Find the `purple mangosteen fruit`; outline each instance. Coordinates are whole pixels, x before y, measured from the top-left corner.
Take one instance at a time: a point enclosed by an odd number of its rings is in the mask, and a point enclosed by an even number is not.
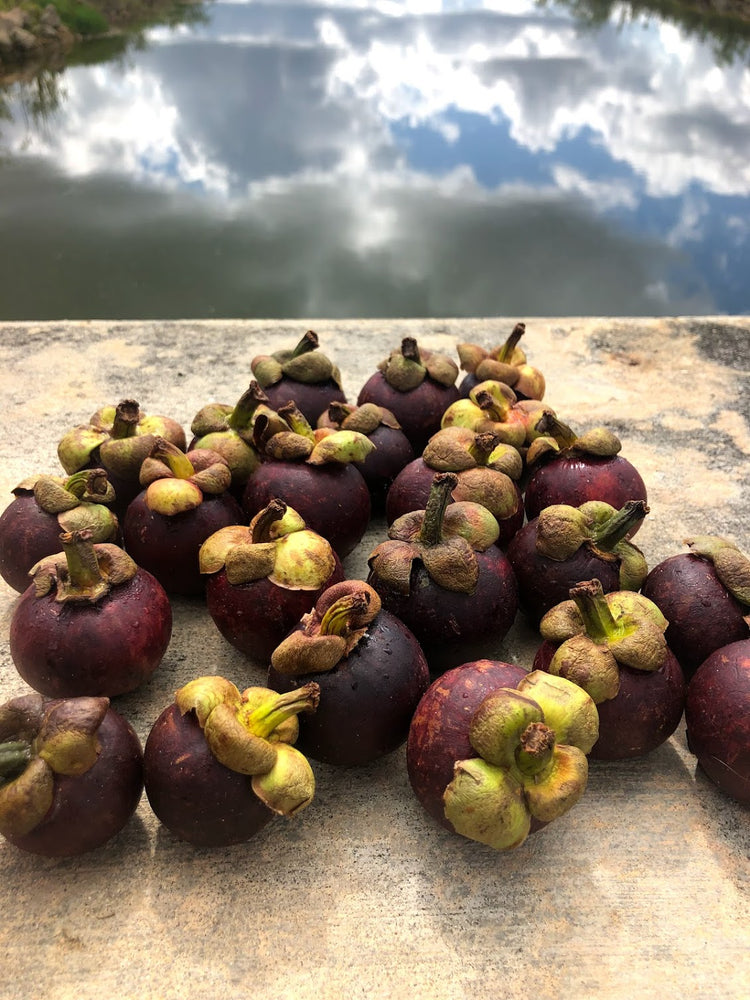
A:
[[[200,571],[199,550],[206,539],[223,527],[242,523],[244,519],[242,509],[229,491],[232,474],[223,456],[209,450],[199,449],[184,453],[163,439],[156,438],[150,454],[142,464],[140,478],[143,490],[129,505],[123,523],[123,536],[126,549],[138,563],[156,577],[170,595],[198,596],[204,594],[205,580]]]
[[[383,407],[393,413],[417,455],[421,453],[430,436],[438,430],[443,413],[460,396],[455,383],[458,373],[458,366],[446,355],[419,348],[414,337],[405,337],[400,346],[378,365],[378,370],[366,382],[360,391],[357,401],[358,405],[370,402]]]
[[[536,654],[533,667],[565,678],[579,685],[591,695],[599,711],[600,736],[591,753],[592,758],[608,760],[628,759],[648,754],[667,740],[676,729],[682,716],[685,700],[685,680],[678,661],[667,645],[664,635],[667,623],[657,606],[633,591],[620,591],[604,594],[600,582],[593,579],[579,584],[570,590],[571,599],[555,606],[541,620],[540,631],[544,641]]]
[[[593,700],[577,684],[536,671],[529,674],[509,665],[491,661],[479,661],[457,667],[435,680],[420,702],[412,720],[407,746],[407,768],[413,791],[426,811],[446,829],[502,851],[520,846],[530,834],[563,815],[576,804],[585,790],[588,776],[587,756],[598,737],[598,716]]]
[[[320,535],[309,530],[296,512],[281,501],[274,500],[253,518],[249,526],[238,525],[225,527],[209,537],[199,550],[200,571],[206,575],[206,600],[209,613],[223,636],[236,648],[255,659],[267,661],[276,646],[310,609],[326,588],[344,578],[343,568],[330,543]]]
[[[268,686],[280,692],[314,680],[320,687],[320,700],[316,712],[300,720],[299,748],[311,758],[334,765],[365,765],[389,753],[405,742],[414,710],[429,684],[429,668],[418,641],[404,624],[382,608],[378,594],[364,582],[347,580],[332,586],[320,596],[313,610],[303,617],[297,627],[279,645],[272,655]]]
[[[19,674],[33,689],[54,698],[89,696],[111,697],[135,690],[149,679],[164,657],[171,636],[172,614],[168,598],[160,583],[118,546],[106,543],[94,544],[87,530],[61,534],[62,552],[39,561],[33,571],[32,583],[17,602],[10,624],[10,653]]]
[[[87,527],[92,531],[92,541],[118,543],[120,535],[118,519],[108,506],[114,501],[114,491],[103,469],[81,470],[67,478],[43,475],[29,478],[14,489],[15,499],[0,516],[0,574],[13,589],[22,593],[30,584],[29,574],[34,565],[44,557],[60,551],[60,533]]]
[[[319,339],[314,331],[309,329],[293,349],[279,351],[269,355],[258,355],[250,362],[253,375],[267,395],[271,408],[278,410],[287,403],[294,402],[313,427],[332,401],[345,403],[346,399],[342,386],[339,368],[319,350]]]
[[[298,733],[297,713],[314,711],[319,696],[314,683],[282,695],[262,687],[252,687],[241,692],[229,681],[216,675],[194,679],[176,692],[175,701],[160,714],[147,738],[144,754],[145,789],[150,806],[162,824],[180,839],[202,847],[226,846],[247,841],[279,814],[290,818],[305,808],[314,799],[315,777],[306,758],[294,746]]]
[[[462,370],[468,372],[459,384],[459,390],[462,397],[468,397],[471,390],[481,382],[488,380],[500,381],[512,388],[518,399],[529,399],[542,400],[545,390],[545,378],[540,370],[528,364],[526,354],[518,345],[526,330],[525,323],[519,322],[514,327],[506,341],[501,345],[488,351],[479,345],[468,343],[461,343],[456,346]]]
[[[292,403],[278,411],[292,429],[272,434],[263,440],[262,464],[249,478],[243,497],[243,506],[248,517],[252,517],[275,499],[282,500],[298,512],[309,529],[328,539],[339,557],[343,558],[354,549],[363,536],[370,520],[371,500],[367,484],[355,464],[362,462],[374,447],[365,435],[355,431],[313,431],[309,423]],[[256,437],[262,436],[265,422],[260,417],[256,422]]]
[[[691,551],[669,557],[653,568],[644,581],[640,592],[658,606],[669,623],[665,634],[668,644],[677,657],[688,681],[700,666],[717,648],[750,637],[750,561],[730,542],[717,536],[699,536],[685,541]]]
[[[143,414],[137,401],[125,399],[115,406],[107,406],[97,411],[86,425],[80,425],[65,434],[57,446],[58,456],[65,471],[70,475],[82,469],[100,467],[105,469],[115,492],[114,510],[119,516],[123,515],[129,503],[140,491],[139,475],[142,462],[149,455],[156,436],[166,439],[183,452],[186,447],[186,436],[181,426],[169,417]]]
[[[468,649],[482,650],[487,644],[501,641],[511,627],[517,611],[517,588],[510,563],[495,543],[499,533],[497,521],[484,506],[470,502],[451,502],[451,491],[456,488],[457,478],[453,473],[436,473],[426,509],[405,515],[390,525],[389,540],[378,545],[369,557],[370,574],[367,581],[378,592],[384,608],[399,617],[415,635],[425,651],[432,670],[445,669]]]
[[[128,722],[110,707],[108,697],[81,697],[51,700],[34,693],[13,699],[0,706],[0,834],[23,851],[51,858],[78,856],[105,844],[123,828],[136,809],[143,790],[143,754],[138,737]]]
[[[579,506],[553,505],[542,510],[539,516],[520,529],[506,550],[517,580],[520,607],[535,624],[553,607],[568,598],[570,590],[578,581],[595,577],[600,580],[604,593],[619,590],[639,590],[647,573],[646,561],[641,551],[626,539],[649,510],[646,504],[640,500],[628,502],[618,511],[604,501],[590,501]]]
[[[692,677],[688,685],[685,712],[688,748],[697,757],[700,768],[721,791],[745,805],[750,805],[750,637],[723,646],[712,652]]]
[[[524,518],[522,495],[514,480],[521,475],[523,464],[520,454],[513,446],[502,443],[491,433],[477,433],[467,428],[455,426],[438,431],[427,444],[421,457],[414,460],[399,473],[389,490],[386,500],[386,517],[389,524],[410,511],[426,509],[435,472],[453,472],[457,477],[457,484],[451,495],[451,500],[476,502],[486,507],[497,520],[499,528],[498,545],[502,547],[507,545],[521,526]]]

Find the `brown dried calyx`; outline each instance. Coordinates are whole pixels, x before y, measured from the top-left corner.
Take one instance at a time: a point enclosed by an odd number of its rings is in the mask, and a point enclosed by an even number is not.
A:
[[[284,674],[301,675],[331,671],[357,646],[367,633],[367,628],[376,619],[381,607],[380,598],[375,590],[363,581],[347,580],[328,588],[320,597],[312,611],[303,616],[298,628],[283,640],[272,655],[271,662],[274,669]]]
[[[711,561],[719,580],[739,603],[750,606],[750,560],[732,543],[718,536],[698,536],[684,541],[689,546],[692,552]]]
[[[278,415],[284,419],[287,429],[266,436],[267,424],[262,417],[257,418],[255,428],[256,436],[266,457],[279,461],[305,462],[314,466],[331,463],[344,464],[363,461],[375,447],[365,434],[351,429],[335,431],[321,429],[314,431],[304,415],[294,403],[290,402],[279,408]]]
[[[378,545],[369,557],[368,563],[373,572],[400,593],[410,594],[412,565],[418,559],[434,582],[448,590],[471,594],[476,588],[479,572],[475,553],[486,549],[499,538],[499,525],[492,513],[480,504],[467,501],[451,502],[451,493],[459,481],[454,473],[438,473],[434,477],[426,509],[405,514],[394,521],[389,530],[389,540]]]
[[[504,442],[501,437],[491,432],[479,432],[464,426],[446,426],[431,437],[423,452],[422,457],[425,464],[436,471],[449,471],[458,473],[465,470],[480,468],[485,468],[501,472],[513,479],[519,479],[523,469],[523,460],[517,448]]]
[[[333,430],[344,430],[355,431],[368,436],[374,432],[378,427],[383,426],[393,429],[401,429],[401,426],[391,411],[374,403],[368,402],[359,406],[351,404],[333,401],[318,420],[318,428],[329,428]]]
[[[617,455],[622,447],[620,439],[606,427],[596,427],[578,436],[568,425],[559,420],[552,411],[545,411],[536,423],[535,432],[536,436],[529,446],[526,456],[526,461],[529,465],[537,461],[541,456],[552,452],[575,451],[598,457],[607,458]]]
[[[453,386],[458,375],[458,366],[447,355],[420,349],[414,337],[404,337],[400,347],[393,352],[377,366],[390,386],[400,392],[408,392],[418,387],[427,377],[444,386]]]
[[[55,589],[57,602],[86,602],[93,603],[104,597],[113,588],[132,579],[138,571],[138,566],[130,556],[118,546],[110,543],[93,543],[91,529],[86,528],[69,532],[63,532],[60,537],[62,552],[43,558],[30,571],[36,596],[40,599]]]
[[[514,327],[506,341],[498,347],[488,351],[476,344],[464,343],[456,345],[462,369],[476,376],[479,381],[492,380],[502,382],[527,398],[542,400],[545,390],[545,380],[541,371],[528,364],[525,353],[518,345],[526,330],[525,323],[519,322]]]
[[[304,384],[319,384],[332,380],[340,390],[342,388],[340,370],[326,355],[319,351],[319,339],[314,331],[308,330],[294,348],[275,352],[270,355],[257,355],[251,362],[251,369],[261,388],[266,388],[275,384],[285,377]]]

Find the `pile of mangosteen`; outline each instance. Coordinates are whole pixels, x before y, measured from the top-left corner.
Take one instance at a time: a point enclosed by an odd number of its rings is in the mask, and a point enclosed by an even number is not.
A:
[[[86,422],[63,433],[57,449],[62,469],[28,476],[0,518],[0,574],[19,595],[10,625],[10,657],[32,692],[0,705],[0,834],[23,850],[51,856],[75,855],[98,847],[123,829],[144,791],[157,818],[176,837],[207,848],[246,841],[277,815],[293,816],[314,800],[314,761],[352,769],[405,746],[409,781],[426,813],[447,830],[504,851],[572,809],[586,790],[589,760],[612,761],[648,755],[672,736],[685,712],[689,748],[710,780],[741,803],[750,805],[750,562],[731,541],[711,535],[688,539],[687,549],[651,568],[633,539],[649,510],[645,484],[610,429],[595,426],[577,434],[545,399],[545,379],[519,346],[526,327],[520,322],[497,348],[457,344],[458,363],[407,338],[389,352],[351,403],[345,397],[338,366],[323,354],[312,330],[290,349],[252,359],[249,383],[233,403],[208,402],[195,413],[189,435],[170,417],[146,415],[132,398],[103,406]],[[154,723],[144,745],[110,700],[146,685],[165,657],[172,631],[172,601],[185,596],[205,608],[207,623],[266,676],[243,690],[224,677],[202,673],[181,687]],[[534,661],[523,665],[488,658],[508,634],[518,614],[540,635]],[[343,562],[361,542],[374,514],[386,519],[387,533],[369,552],[367,580],[346,579]]]

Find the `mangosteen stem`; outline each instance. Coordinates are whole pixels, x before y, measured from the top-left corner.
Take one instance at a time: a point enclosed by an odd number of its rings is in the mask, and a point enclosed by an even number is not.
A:
[[[510,409],[510,403],[502,397],[497,398],[484,390],[477,392],[475,397],[476,403],[489,417],[497,422],[504,422]]]
[[[0,744],[0,787],[7,782],[14,779],[22,773],[31,757],[31,747],[29,743],[20,741],[6,741]]]
[[[268,505],[257,517],[253,526],[251,539],[253,544],[262,543],[273,541],[270,530],[272,525],[283,518],[287,510],[287,506],[282,500],[274,499]]]
[[[570,590],[570,596],[574,601],[583,619],[585,629],[587,634],[594,642],[601,643],[613,638],[620,634],[620,630],[607,602],[604,595],[601,583],[598,578],[578,584]]]
[[[135,436],[137,426],[140,419],[139,403],[134,400],[123,400],[116,405],[113,426],[109,436],[114,439],[120,439]]]
[[[68,571],[66,580],[58,579],[58,600],[87,600],[94,601],[109,591],[109,585],[103,575],[99,566],[90,528],[71,532],[64,532],[59,536]]]
[[[442,540],[442,527],[445,511],[452,498],[451,494],[458,484],[458,478],[454,473],[445,472],[434,475],[424,515],[419,537],[422,544],[429,546],[439,544]]]
[[[259,405],[268,404],[269,399],[257,381],[252,381],[235,405],[227,420],[227,425],[234,430],[245,430],[251,425],[253,416]]]
[[[301,339],[293,350],[292,357],[298,357],[319,348],[319,339],[316,333],[312,330],[308,330]]]
[[[474,459],[481,465],[486,465],[488,459],[498,442],[497,436],[488,432],[475,434],[474,440],[469,448],[469,452]]]
[[[406,337],[402,339],[401,348],[401,353],[403,357],[416,363],[421,364],[421,357],[416,339],[412,337]]]
[[[343,403],[339,401],[333,401],[329,404],[327,413],[329,420],[336,424],[341,425],[346,418],[351,415],[353,408],[351,405]]]
[[[195,469],[187,455],[175,445],[160,436],[154,438],[154,443],[150,456],[163,462],[177,479],[188,479],[195,474]]]
[[[497,360],[503,363],[509,363],[514,351],[525,332],[525,323],[519,322],[514,327],[511,333],[497,354]]]
[[[292,716],[304,712],[313,711],[318,705],[320,689],[316,683],[312,682],[302,687],[273,697],[252,712],[247,719],[245,725],[254,735],[267,739],[278,726]]]
[[[290,401],[279,408],[277,412],[286,422],[292,431],[309,439],[315,441],[315,436],[310,424],[294,402]]]
[[[592,540],[597,547],[605,551],[610,551],[631,532],[634,527],[641,522],[650,509],[644,500],[630,500],[622,508],[601,524],[596,526],[591,529]]]
[[[562,448],[566,448],[573,447],[579,438],[569,426],[558,419],[552,412],[547,410],[543,414],[536,426],[536,431],[541,434],[553,437]]]
[[[365,592],[360,591],[343,596],[334,602],[325,612],[320,622],[319,633],[323,635],[335,635],[346,637],[350,634],[355,623],[351,620],[357,617],[357,625],[362,621],[361,617],[368,609],[370,604],[369,595]]]
[[[552,758],[556,741],[555,732],[545,724],[540,722],[534,722],[529,724],[520,736],[519,746],[516,752],[516,762],[521,772],[525,775],[532,775],[537,774],[547,766]]]

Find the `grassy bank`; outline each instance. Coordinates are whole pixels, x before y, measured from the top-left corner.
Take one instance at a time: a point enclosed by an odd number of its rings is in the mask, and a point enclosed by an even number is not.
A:
[[[38,21],[44,8],[50,3],[55,7],[64,25],[76,36],[88,37],[101,35],[124,28],[132,28],[156,22],[163,23],[181,22],[186,20],[186,8],[201,8],[201,5],[190,0],[84,0],[7,0],[0,0],[0,12],[19,7],[29,12],[32,26]]]

